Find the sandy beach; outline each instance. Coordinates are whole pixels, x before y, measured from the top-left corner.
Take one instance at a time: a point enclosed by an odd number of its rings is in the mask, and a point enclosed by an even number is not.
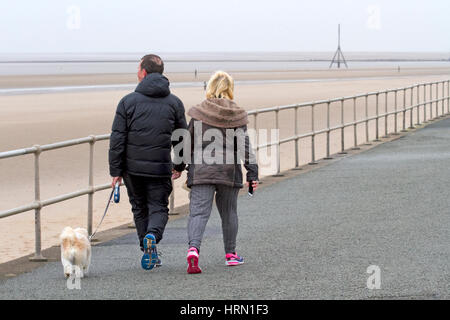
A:
[[[120,90],[73,92],[48,94],[0,95],[0,152],[97,134],[109,133],[118,101],[130,91]],[[378,69],[251,72],[231,72],[235,79],[244,81],[311,79],[316,81],[248,84],[237,85],[235,89],[236,102],[247,110],[251,110],[280,105],[322,100],[440,80],[447,80],[450,76],[450,68],[409,68],[401,71],[379,68]],[[88,144],[69,148],[46,152],[41,155],[41,198],[45,199],[84,188],[88,185]],[[29,156],[0,160],[0,178],[3,182],[0,195],[0,211],[30,203],[34,200],[33,157]],[[0,263],[32,253],[34,249],[34,213],[30,211],[0,220]],[[87,226],[87,196],[43,208],[41,213],[42,235],[42,247],[46,248],[58,243],[58,235],[64,226]],[[102,75],[0,76],[0,88],[20,88],[77,85],[120,84],[137,82],[134,74],[110,74]],[[110,211],[101,228],[103,230],[131,222],[132,216],[126,193],[123,189],[121,202],[111,206]],[[95,154],[95,184],[110,183],[107,158],[108,142],[97,142]],[[204,99],[204,89],[200,87],[173,88],[172,92],[184,102],[186,110]],[[293,111],[287,111],[280,114],[281,138],[292,136],[294,128]],[[200,72],[197,79],[190,73],[166,74],[172,83],[181,82],[206,81],[210,74]],[[285,170],[294,167],[293,142],[281,147],[281,169]],[[108,195],[106,191],[95,194],[94,207],[94,227],[101,217]],[[175,182],[176,206],[188,203],[187,192],[181,188],[185,179],[184,175]],[[311,108],[307,108],[299,112],[300,133],[310,131]],[[309,138],[300,141],[300,164],[308,163],[311,158],[311,146]],[[325,128],[326,112],[324,106],[318,106],[315,112],[315,129]],[[273,116],[264,115],[258,119],[258,128],[274,128]],[[316,158],[325,157],[325,135],[316,139]],[[340,109],[337,103],[331,106],[331,126],[340,124]],[[340,150],[340,134],[336,132],[331,135],[331,154]],[[354,143],[352,129],[347,128],[345,145],[348,149]],[[352,105],[345,103],[345,122],[353,120]],[[365,140],[364,126],[358,126],[358,141],[362,144]],[[363,100],[357,102],[357,117],[362,118],[364,114]],[[388,110],[393,110],[394,96],[388,96]],[[271,174],[270,168],[262,168],[262,174]],[[393,117],[389,117],[388,126],[393,129]],[[374,115],[373,102],[368,115]],[[384,132],[384,121],[380,125],[380,132]],[[399,115],[398,121],[399,129],[402,119]],[[385,108],[384,99],[380,110]]]

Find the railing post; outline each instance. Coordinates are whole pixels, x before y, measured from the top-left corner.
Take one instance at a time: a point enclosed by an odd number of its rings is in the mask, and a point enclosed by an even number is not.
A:
[[[448,80],[447,83],[447,113],[450,113],[450,80]]]
[[[39,160],[41,152],[41,149],[39,145],[35,145],[34,147],[36,150],[34,153],[34,162],[35,184],[35,203],[37,206],[35,209],[35,252],[34,256],[29,259],[30,261],[39,262],[47,261],[47,259],[41,255],[41,224],[40,213],[41,209],[40,196],[40,173]]]
[[[426,84],[424,84],[423,87],[424,91],[423,89],[423,100],[424,116],[424,121],[422,122],[426,123],[428,122],[427,119],[427,114],[426,107],[427,109],[426,96]]]
[[[446,116],[449,110],[448,109],[448,81],[444,81],[442,87],[442,95],[444,98],[444,106],[445,104],[445,100],[447,100],[447,112],[445,114]],[[445,94],[445,85],[447,82],[447,97]]]
[[[388,114],[387,116],[388,110],[388,95],[389,91],[386,91],[385,94],[385,126],[385,136],[384,134],[383,138],[388,138]]]
[[[439,88],[439,84],[440,83],[436,82],[436,99],[435,97],[436,103],[436,118],[439,118],[439,93],[438,95]]]
[[[398,135],[398,100],[398,91],[399,90],[395,89],[394,94],[394,114],[394,131],[393,135]]]
[[[312,104],[311,107],[311,126],[312,130],[311,141],[311,162],[308,164],[312,165],[316,165],[317,163],[315,160],[315,142],[314,123],[314,104]]]
[[[294,170],[300,170],[300,168],[299,161],[300,163],[299,156],[299,144],[298,146],[299,141],[298,134],[299,134],[298,121],[298,110],[299,106],[295,107],[295,116],[294,114],[295,120],[295,127],[294,125],[295,137],[296,137],[294,141],[295,143],[295,166]]]
[[[327,105],[327,123],[326,142],[326,157],[323,159],[328,160],[333,159],[330,154],[330,103],[328,100]]]
[[[280,141],[280,137],[279,130],[280,132],[279,115],[279,109],[278,109],[276,110],[275,111],[275,118],[277,134],[277,141],[276,145],[277,149],[277,171],[275,175],[272,176],[275,177],[280,177],[285,176],[281,174],[281,165],[280,146],[281,146]]]
[[[382,141],[379,138],[379,92],[377,92],[376,95],[376,128],[376,132],[375,137],[376,137],[374,141],[377,142]]]
[[[410,125],[408,129],[414,129],[413,122],[413,96],[414,88],[415,87],[411,86],[410,103],[411,101],[410,106]]]
[[[445,95],[444,91],[445,87],[445,82],[443,81],[441,82],[442,86],[442,90],[441,107],[442,111],[441,113],[441,117],[444,117],[445,115],[444,104],[445,106]]]
[[[356,112],[356,97],[353,97],[353,114],[354,126],[353,124],[354,130],[354,148],[353,146],[352,150],[360,150],[359,146],[358,148],[357,130],[357,126],[356,121],[357,121]]]
[[[403,91],[403,113],[402,128],[401,132],[407,132],[406,127],[406,88],[404,88]]]
[[[294,116],[294,131],[296,139],[295,140],[295,167],[299,167],[299,162],[298,145],[298,137],[297,139],[298,133],[298,119],[297,121],[298,115],[298,107],[296,107],[294,111],[295,115]]]
[[[369,120],[368,111],[368,94],[366,94],[365,97],[365,114],[366,118],[365,123],[365,129],[366,141],[365,145],[371,145],[371,143],[369,141],[369,131],[368,124]]]
[[[433,98],[432,91],[433,83],[430,83],[430,98],[429,96],[430,104],[430,121],[431,121],[435,120],[433,118],[433,101],[432,103]]]
[[[258,127],[257,120],[258,112],[254,113],[254,121],[255,139],[254,143],[255,141],[256,146],[254,146],[256,152],[255,157],[255,158],[258,164],[259,154],[259,148],[258,131]]]
[[[417,93],[417,121],[416,125],[420,125],[421,121],[420,123],[420,84],[417,85],[417,91],[416,89]]]
[[[344,123],[345,125],[344,118],[344,98],[342,98],[341,101],[341,152],[338,153],[341,154],[347,154],[347,152],[345,152],[345,128]]]
[[[89,236],[91,236],[93,231],[93,208],[94,186],[94,147],[96,140],[95,135],[90,135],[91,139],[92,139],[89,143],[89,167],[88,188],[90,189],[90,193],[88,195],[88,208],[87,225],[87,229]],[[93,240],[95,239],[91,239],[91,241]]]

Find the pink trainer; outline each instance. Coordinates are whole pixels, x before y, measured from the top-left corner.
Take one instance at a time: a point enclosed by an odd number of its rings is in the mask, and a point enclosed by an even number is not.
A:
[[[235,253],[227,253],[226,256],[226,265],[229,266],[234,266],[239,265],[244,263],[244,261],[243,257],[239,256]]]
[[[198,267],[199,255],[198,250],[194,247],[192,247],[188,249],[187,260],[188,264],[187,273],[192,274],[200,273],[202,272],[199,266]]]

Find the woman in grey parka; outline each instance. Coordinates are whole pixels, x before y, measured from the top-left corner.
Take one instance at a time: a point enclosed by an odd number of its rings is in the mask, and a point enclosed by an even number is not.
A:
[[[238,230],[237,202],[238,192],[243,186],[243,180],[241,166],[241,160],[247,170],[246,179],[247,183],[251,183],[255,190],[258,185],[258,167],[251,147],[247,130],[248,119],[246,111],[238,106],[233,100],[234,81],[229,74],[218,70],[210,79],[207,86],[206,100],[187,111],[190,117],[189,130],[191,138],[191,158],[188,167],[188,179],[187,184],[190,189],[190,213],[188,221],[188,228],[189,248],[187,258],[188,266],[187,273],[201,273],[198,263],[200,247],[203,234],[211,212],[214,198],[222,221],[223,238],[226,257],[224,262],[229,266],[239,265],[244,262],[243,258],[236,253],[236,238]]]

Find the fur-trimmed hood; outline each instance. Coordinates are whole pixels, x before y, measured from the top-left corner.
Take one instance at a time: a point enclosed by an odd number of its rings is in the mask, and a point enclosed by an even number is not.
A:
[[[236,104],[234,101],[222,98],[213,98],[204,100],[201,104],[191,107],[187,114],[194,119],[199,120],[211,126],[222,128],[237,128],[248,124],[247,112]]]

